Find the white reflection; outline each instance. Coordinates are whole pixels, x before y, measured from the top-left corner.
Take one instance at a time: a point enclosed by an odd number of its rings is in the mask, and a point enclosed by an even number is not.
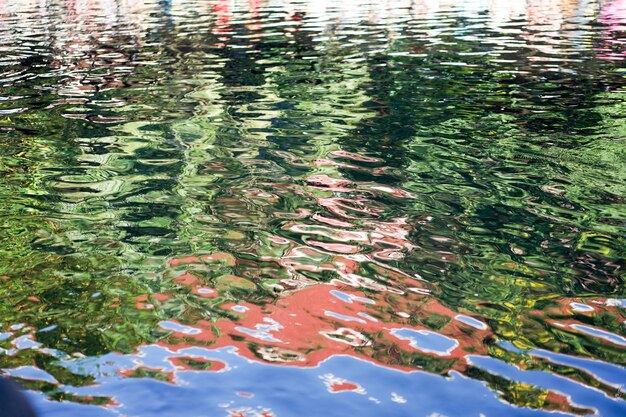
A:
[[[499,37],[489,36],[491,41],[509,47],[517,45],[535,49],[545,54],[565,53],[591,47],[590,23],[597,18],[609,27],[610,35],[626,26],[626,0],[537,0],[303,0],[299,1],[279,0],[0,0],[0,40],[11,42],[22,36],[40,35],[50,40],[54,48],[68,56],[77,56],[98,49],[101,44],[120,41],[111,38],[121,34],[132,38],[137,47],[149,41],[145,38],[151,34],[159,41],[158,32],[180,31],[212,34],[218,37],[217,46],[224,46],[245,29],[258,35],[248,38],[252,43],[272,33],[306,29],[314,42],[345,29],[348,36],[351,30],[368,31],[384,30],[384,35],[376,35],[380,48],[386,48],[396,39],[402,38],[407,30],[414,31],[412,37],[433,44],[444,42],[445,36],[457,36],[471,30],[473,39],[480,41],[484,36],[476,28],[497,33]]]

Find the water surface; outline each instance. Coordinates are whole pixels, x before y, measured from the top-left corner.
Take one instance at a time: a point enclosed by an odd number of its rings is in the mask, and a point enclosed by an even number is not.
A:
[[[502,416],[583,415],[620,416],[626,414],[626,292],[623,286],[626,249],[626,2],[622,0],[370,1],[21,0],[0,2],[0,368],[26,388],[42,416],[382,416]]]

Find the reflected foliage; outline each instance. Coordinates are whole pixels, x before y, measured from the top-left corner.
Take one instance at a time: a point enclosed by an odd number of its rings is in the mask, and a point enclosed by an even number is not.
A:
[[[293,366],[313,366],[336,354],[348,354],[392,368],[450,375],[452,371],[486,383],[502,400],[521,407],[585,415],[605,405],[576,403],[565,393],[493,371],[470,358],[487,356],[518,368],[564,377],[605,393],[607,403],[623,408],[623,386],[579,365],[550,359],[539,352],[591,359],[617,367],[625,365],[624,288],[626,171],[623,28],[620,1],[564,3],[542,18],[561,21],[556,29],[536,15],[534,0],[502,21],[499,2],[484,10],[455,6],[430,9],[417,1],[367,14],[365,4],[350,13],[330,8],[320,15],[303,3],[231,2],[115,2],[115,11],[100,3],[85,12],[67,2],[49,1],[43,9],[3,10],[0,95],[0,336],[0,367],[8,371],[31,365],[51,376],[51,380],[17,375],[27,388],[45,393],[49,399],[110,407],[116,403],[105,395],[79,395],[74,389],[96,385],[105,372],[67,364],[116,352],[130,354],[155,343],[170,348],[236,346],[244,358]],[[123,378],[148,378],[176,385],[176,372],[145,366],[115,371]],[[177,369],[207,372],[224,368],[221,362],[184,355],[170,360]]]

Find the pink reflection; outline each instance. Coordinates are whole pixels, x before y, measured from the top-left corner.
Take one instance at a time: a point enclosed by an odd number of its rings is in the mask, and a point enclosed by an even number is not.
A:
[[[230,33],[231,29],[230,27],[231,13],[231,0],[218,0],[214,3],[213,8],[216,18],[216,23],[214,28],[213,33],[220,35],[224,35]],[[221,37],[220,40],[225,42],[231,38],[225,37]]]
[[[626,37],[619,32],[626,31],[626,0],[608,0],[602,4],[598,20],[606,26],[603,47],[598,50],[598,57],[603,59],[612,60],[623,60],[626,56]]]
[[[253,43],[259,42],[263,36],[262,28],[263,29],[262,21],[260,15],[260,10],[263,4],[263,0],[248,0],[248,4],[249,22],[245,27],[252,32],[256,32],[256,36],[249,40]]]

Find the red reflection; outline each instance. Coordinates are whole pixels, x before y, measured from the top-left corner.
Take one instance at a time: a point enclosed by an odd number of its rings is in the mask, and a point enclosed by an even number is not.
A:
[[[232,311],[237,307],[237,319],[220,319],[214,322],[202,320],[193,323],[194,328],[201,330],[198,334],[173,333],[176,339],[167,347],[177,350],[199,344],[215,347],[236,346],[244,357],[255,360],[284,363],[295,366],[313,366],[333,355],[348,354],[408,371],[413,368],[397,361],[396,355],[374,355],[375,350],[390,347],[397,351],[434,357],[438,356],[425,352],[419,352],[406,340],[401,340],[391,335],[390,330],[399,328],[426,329],[422,323],[436,319],[444,323],[436,331],[460,344],[451,351],[449,357],[459,359],[453,367],[461,370],[465,368],[464,357],[466,353],[487,353],[482,341],[491,334],[488,330],[479,330],[455,320],[456,313],[441,305],[434,298],[413,292],[398,294],[386,292],[368,293],[338,282],[334,285],[326,284],[314,285],[291,293],[278,299],[275,303],[261,306],[244,301],[223,303],[220,307],[226,311]],[[335,389],[340,390],[349,389],[348,385],[339,385]]]
[[[331,374],[327,374],[320,377],[324,382],[327,388],[328,392],[333,394],[345,392],[355,392],[360,394],[364,394],[366,393],[363,387],[358,384],[346,380],[342,378],[337,377]]]
[[[231,14],[230,6],[231,0],[217,0],[214,5],[213,8],[216,18],[215,28],[213,29],[213,33],[220,35],[228,34],[231,30],[230,24]],[[231,38],[225,37],[220,37],[219,40],[225,42]]]
[[[345,391],[356,391],[359,387],[359,386],[353,383],[345,382],[340,382],[342,383],[338,383],[332,384],[330,388],[333,393]]]

